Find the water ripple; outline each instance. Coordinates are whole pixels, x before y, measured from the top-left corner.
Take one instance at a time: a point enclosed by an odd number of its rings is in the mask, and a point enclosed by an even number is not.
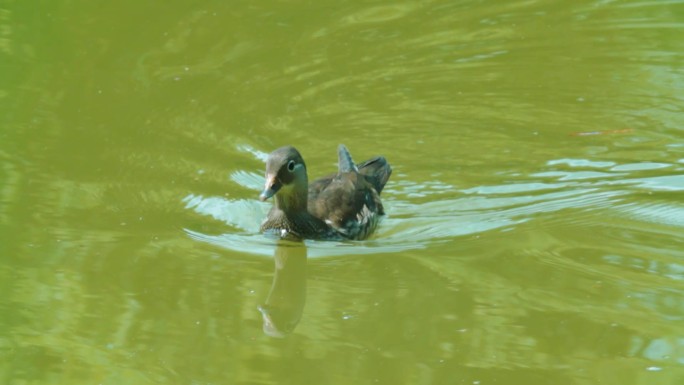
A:
[[[437,179],[425,182],[411,181],[407,175],[397,174],[398,180],[387,185],[384,193],[387,215],[373,238],[359,242],[332,242],[306,241],[312,257],[352,254],[390,253],[426,247],[432,244],[446,242],[458,237],[475,236],[494,230],[504,231],[548,214],[572,209],[579,212],[601,210],[649,222],[680,227],[684,226],[684,208],[670,203],[637,202],[624,198],[630,194],[638,194],[644,191],[684,191],[684,175],[653,175],[665,171],[671,172],[677,165],[663,162],[631,162],[619,163],[611,161],[563,158],[547,161],[542,169],[527,176],[513,175],[515,181],[501,184],[482,185],[460,189]],[[258,233],[259,225],[272,205],[255,199],[231,199],[190,194],[184,198],[185,208],[226,223],[239,231],[217,235],[204,234],[192,229],[185,229],[191,238],[229,249],[256,255],[272,255],[276,241]],[[264,177],[254,172],[236,170],[229,176],[233,182],[250,190],[259,191]],[[554,221],[578,221],[565,215],[550,215]],[[241,149],[261,159],[265,153],[246,147]]]
[[[427,247],[431,244],[448,241],[456,237],[475,235],[497,229],[505,229],[526,222],[539,215],[571,208],[592,208],[609,206],[623,192],[617,191],[601,191],[593,189],[574,189],[566,191],[556,191],[542,194],[506,197],[492,196],[468,196],[460,198],[431,201],[419,204],[403,201],[390,200],[386,202],[388,215],[382,222],[380,227],[371,239],[359,242],[328,242],[306,241],[311,250],[309,256],[316,257],[349,254],[390,253]],[[206,197],[190,195],[184,199],[186,208],[221,221],[242,231],[238,233],[215,235],[202,234],[191,229],[185,229],[192,238],[236,251],[261,255],[272,255],[276,242],[258,233],[259,221],[264,218],[270,205],[252,200],[230,200],[220,197]],[[536,192],[538,186],[528,185],[528,192]],[[507,186],[494,186],[490,190],[505,190]],[[523,191],[521,186],[514,191]]]
[[[620,210],[624,213],[628,214],[629,217],[642,221],[646,221],[654,223],[680,227],[684,227],[684,206],[675,204],[671,202],[667,203],[661,203],[645,204],[637,204],[633,203],[621,206]]]

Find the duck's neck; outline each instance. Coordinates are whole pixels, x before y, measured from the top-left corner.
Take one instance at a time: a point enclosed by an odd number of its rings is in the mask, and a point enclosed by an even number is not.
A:
[[[304,183],[295,183],[289,186],[285,186],[276,194],[275,198],[276,207],[286,213],[295,213],[304,211],[305,212],[307,211],[308,185],[305,180]]]

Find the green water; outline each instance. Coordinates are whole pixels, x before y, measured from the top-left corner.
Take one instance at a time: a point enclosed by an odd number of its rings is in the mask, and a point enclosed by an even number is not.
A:
[[[587,384],[684,384],[684,1],[577,1],[256,2],[22,1],[0,1],[0,384]],[[345,143],[357,162],[382,153],[395,170],[382,195],[387,214],[373,238],[359,242],[278,243],[257,233],[271,202],[258,202],[266,154],[285,143],[295,145],[305,157],[311,179],[335,170],[337,143]]]

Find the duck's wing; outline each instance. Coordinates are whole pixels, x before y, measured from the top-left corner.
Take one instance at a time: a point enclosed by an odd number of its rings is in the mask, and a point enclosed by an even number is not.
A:
[[[358,239],[365,238],[375,228],[378,218],[384,211],[379,195],[371,184],[360,174],[356,172],[350,172],[337,175],[331,179],[328,185],[321,189],[315,199],[308,202],[308,209],[311,214],[323,220],[330,226],[347,238]]]
[[[380,215],[384,214],[384,209],[379,196],[391,173],[391,168],[384,157],[375,157],[357,165],[353,161],[352,157],[344,145],[339,145],[338,150],[338,173],[321,178],[309,184],[308,203],[308,211],[314,216],[324,221],[345,237],[355,239],[362,239],[368,236],[376,226]]]
[[[392,168],[384,157],[378,156],[360,163],[355,166],[358,171],[375,190],[379,195],[387,182],[392,172]],[[321,191],[327,187],[338,174],[331,174],[317,179],[309,184],[308,189],[308,198],[309,202],[317,199]]]
[[[333,179],[338,175],[350,172],[358,172],[357,166],[353,162],[351,155],[344,145],[340,144],[338,148],[338,174],[331,174],[317,179],[308,184],[308,198],[309,206],[311,206],[311,202],[317,200],[320,193],[329,186]]]
[[[382,191],[391,174],[392,170],[389,164],[385,158],[381,156],[375,157],[358,164],[355,164],[348,150],[342,143],[338,147],[338,174],[340,175],[346,173],[356,172],[359,173],[374,187],[378,194]]]
[[[353,172],[357,172],[359,171],[350,154],[345,145],[339,143],[338,150],[338,175],[341,174]]]

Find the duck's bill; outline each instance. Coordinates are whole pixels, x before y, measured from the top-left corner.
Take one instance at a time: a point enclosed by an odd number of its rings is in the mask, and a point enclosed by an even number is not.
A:
[[[275,177],[268,177],[266,181],[265,187],[259,196],[260,201],[264,201],[269,198],[270,198],[278,192],[282,185]]]

